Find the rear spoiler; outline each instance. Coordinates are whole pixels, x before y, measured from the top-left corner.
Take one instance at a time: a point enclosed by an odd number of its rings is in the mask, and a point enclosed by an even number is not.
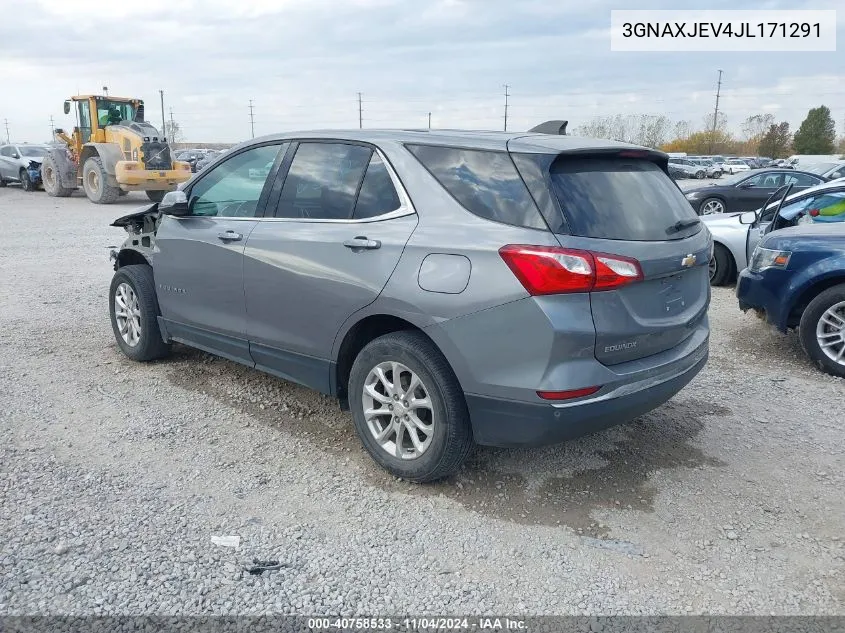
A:
[[[566,135],[566,128],[568,124],[568,120],[551,120],[540,124],[529,130],[529,132],[538,133],[558,135]]]

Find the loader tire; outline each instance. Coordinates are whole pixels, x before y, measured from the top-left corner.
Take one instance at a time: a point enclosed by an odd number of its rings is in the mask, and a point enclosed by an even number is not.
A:
[[[52,197],[69,197],[75,189],[62,186],[60,170],[53,156],[48,153],[43,159],[41,172],[43,186],[48,195]]]
[[[110,204],[116,201],[119,196],[119,187],[110,185],[108,181],[108,175],[102,163],[102,160],[97,156],[92,156],[85,161],[83,168],[83,187],[87,197],[93,202],[99,204]]]

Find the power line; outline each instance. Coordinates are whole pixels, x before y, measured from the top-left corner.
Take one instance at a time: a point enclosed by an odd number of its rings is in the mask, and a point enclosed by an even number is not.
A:
[[[718,118],[718,113],[720,93],[722,74],[724,73],[720,68],[718,72],[719,73],[718,80],[714,114],[712,130],[710,138],[709,149],[709,153],[713,154],[712,153],[713,149],[713,143],[715,136]]]
[[[508,100],[509,96],[510,96],[508,92],[509,86],[508,84],[504,84],[504,88],[505,90],[504,94],[505,98],[504,111],[504,131],[507,131],[508,113]]]
[[[253,101],[254,100],[250,99],[249,104],[250,115],[251,131],[251,135],[253,139],[255,137],[254,130],[254,110]]]
[[[358,111],[359,125],[359,129],[362,129],[362,94],[363,93],[359,92],[357,93],[358,97]]]

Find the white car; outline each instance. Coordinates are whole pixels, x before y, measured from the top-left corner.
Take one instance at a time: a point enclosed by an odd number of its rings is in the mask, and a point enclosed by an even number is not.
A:
[[[726,160],[722,165],[722,171],[731,175],[741,172],[746,171],[750,171],[749,165],[743,161],[739,160]]]

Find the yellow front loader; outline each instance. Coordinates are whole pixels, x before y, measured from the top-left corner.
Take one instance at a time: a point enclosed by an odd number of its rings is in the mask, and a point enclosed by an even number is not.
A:
[[[140,99],[105,96],[84,95],[73,97],[64,103],[64,113],[68,115],[73,107],[76,123],[71,136],[57,128],[56,135],[65,145],[50,148],[42,163],[42,180],[46,192],[52,197],[66,197],[81,185],[90,201],[101,204],[110,204],[129,191],[145,191],[150,200],[158,203],[166,193],[191,177],[191,165],[173,160],[166,138],[150,124],[144,121],[144,103]]]

